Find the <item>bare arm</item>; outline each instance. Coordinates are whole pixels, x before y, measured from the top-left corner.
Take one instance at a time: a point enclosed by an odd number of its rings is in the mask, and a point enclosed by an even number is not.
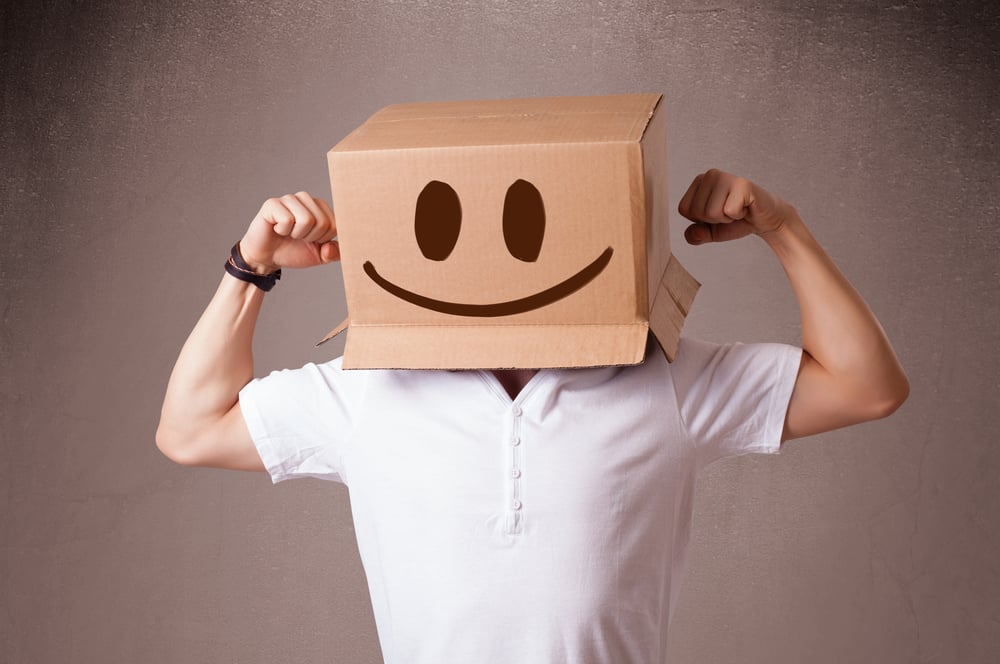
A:
[[[168,458],[185,465],[264,471],[263,466],[240,411],[239,392],[253,377],[252,336],[265,293],[255,286],[225,274],[219,287],[182,349],[169,380],[156,435],[157,446]],[[262,275],[283,267],[306,267],[330,262],[339,258],[339,248],[334,241],[336,229],[332,211],[324,201],[301,192],[266,201],[240,242],[241,252],[249,265]]]
[[[793,206],[747,180],[714,169],[696,177],[678,206],[681,214],[694,222],[684,233],[690,244],[737,239],[755,232],[773,249],[791,282],[801,312],[803,357],[786,418],[782,440],[797,438],[887,416],[903,403],[910,392],[907,378],[881,325],[863,300],[811,234]]]

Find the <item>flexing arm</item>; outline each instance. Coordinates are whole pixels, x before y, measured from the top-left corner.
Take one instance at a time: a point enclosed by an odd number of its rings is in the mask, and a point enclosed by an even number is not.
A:
[[[157,446],[167,456],[180,464],[247,470],[265,470],[241,414],[238,400],[240,391],[253,377],[252,335],[265,293],[255,286],[225,274],[217,291],[184,345],[169,380],[156,435]],[[307,267],[331,262],[339,258],[334,217],[328,204],[303,192],[266,201],[240,242],[241,253],[249,265],[262,275],[283,267]]]
[[[788,409],[782,440],[797,438],[887,416],[903,404],[909,393],[909,384],[890,343],[873,313],[818,243],[791,205],[747,180],[713,169],[696,177],[678,206],[680,214],[694,222],[684,233],[689,244],[733,240],[755,232],[774,250],[790,281],[801,312],[803,358]]]

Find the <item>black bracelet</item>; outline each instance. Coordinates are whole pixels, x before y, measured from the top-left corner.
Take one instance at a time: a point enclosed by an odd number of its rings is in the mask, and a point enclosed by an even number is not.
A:
[[[232,248],[230,257],[225,264],[225,269],[228,274],[239,280],[250,283],[262,290],[266,292],[271,290],[274,286],[277,280],[281,278],[281,268],[271,273],[263,275],[255,272],[245,261],[239,249],[239,241]]]

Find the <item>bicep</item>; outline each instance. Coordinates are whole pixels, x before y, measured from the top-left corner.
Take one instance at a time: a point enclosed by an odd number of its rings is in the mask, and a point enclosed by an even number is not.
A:
[[[803,350],[802,357],[794,388],[788,405],[782,437],[782,441],[813,435],[875,419],[881,416],[877,410],[878,404],[870,403],[859,396],[858,392],[839,381],[807,352]]]
[[[188,465],[246,471],[267,472],[246,423],[238,401],[226,414],[204,432],[196,447],[196,452]]]

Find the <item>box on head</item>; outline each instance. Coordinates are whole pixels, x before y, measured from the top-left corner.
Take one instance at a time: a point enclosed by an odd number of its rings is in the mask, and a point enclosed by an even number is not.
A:
[[[322,341],[346,330],[343,368],[482,369],[627,365],[642,362],[650,331],[672,361],[683,324],[699,285],[672,255],[668,230],[666,127],[661,94],[622,95],[399,104],[378,111],[327,153],[349,317]]]

